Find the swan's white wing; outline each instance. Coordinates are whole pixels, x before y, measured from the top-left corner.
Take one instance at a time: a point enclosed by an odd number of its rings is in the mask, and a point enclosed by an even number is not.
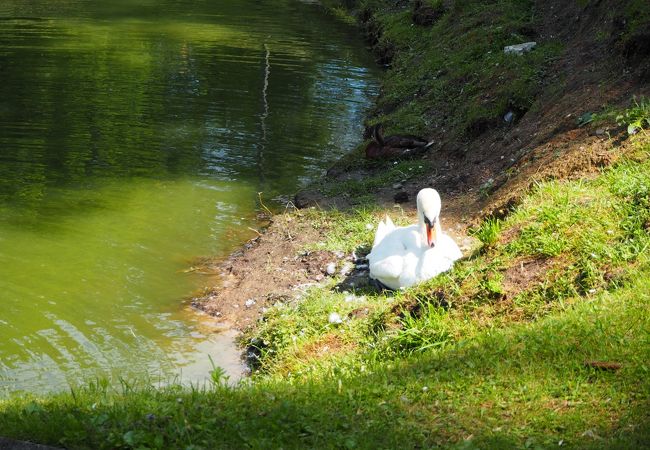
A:
[[[411,226],[407,227],[399,227],[395,228],[389,233],[382,238],[378,244],[374,246],[371,252],[368,256],[370,274],[371,278],[377,279],[387,286],[393,289],[398,289],[404,286],[402,280],[406,274],[411,274],[413,264],[409,264],[409,258],[412,257],[412,249],[417,238],[417,226]],[[394,226],[389,218],[389,224],[384,226]]]
[[[384,238],[386,236],[395,230],[395,226],[391,219],[386,215],[384,221],[380,221],[378,225],[373,244],[373,248],[377,247],[378,245]]]
[[[369,268],[371,277],[376,279],[395,278],[399,278],[403,270],[403,257],[399,255],[385,257],[369,264]]]
[[[418,279],[418,282],[425,281],[451,269],[456,261],[462,257],[462,253],[452,238],[447,235],[442,235],[435,247],[427,250],[422,254],[416,270]]]

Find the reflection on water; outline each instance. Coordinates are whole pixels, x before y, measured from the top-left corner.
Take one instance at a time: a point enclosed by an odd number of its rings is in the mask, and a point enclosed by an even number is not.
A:
[[[294,191],[357,141],[362,114],[374,89],[371,64],[349,29],[327,18],[313,5],[293,1],[123,0],[108,3],[88,0],[4,0],[0,6],[0,308],[0,389],[39,391],[58,389],[96,376],[123,377],[149,376],[169,379],[181,373],[184,381],[202,380],[210,366],[208,354],[220,365],[227,365],[225,338],[194,313],[183,309],[179,300],[201,285],[202,279],[185,271],[196,256],[228,253],[255,228],[256,193],[263,191],[266,199]]]

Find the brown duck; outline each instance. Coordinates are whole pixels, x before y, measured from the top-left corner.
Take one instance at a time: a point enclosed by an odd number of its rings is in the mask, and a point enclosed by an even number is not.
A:
[[[366,159],[382,159],[405,158],[414,156],[420,154],[431,146],[434,142],[428,142],[424,139],[420,137],[412,135],[394,135],[383,137],[383,127],[380,123],[371,127],[367,128],[364,134],[365,139],[370,138],[373,140],[365,147]]]

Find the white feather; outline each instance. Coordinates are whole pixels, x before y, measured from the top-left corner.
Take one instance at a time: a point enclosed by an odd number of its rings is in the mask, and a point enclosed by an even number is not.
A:
[[[395,229],[395,226],[391,219],[386,214],[384,221],[380,221],[378,225],[373,244],[373,247],[379,244],[383,238]]]

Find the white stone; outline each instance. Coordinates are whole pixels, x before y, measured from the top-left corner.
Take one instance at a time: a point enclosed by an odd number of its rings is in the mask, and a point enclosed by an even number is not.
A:
[[[353,264],[349,262],[345,262],[342,267],[340,271],[340,274],[344,276],[348,274],[354,269],[354,265]]]
[[[256,301],[253,299],[248,299],[247,301],[246,299],[245,305],[248,309],[249,308],[256,304]]]
[[[537,43],[535,42],[527,42],[520,44],[512,45],[504,47],[504,53],[509,54],[523,55],[525,53],[530,51],[536,47]]]
[[[330,313],[328,320],[330,324],[338,324],[342,323],[342,321],[341,317],[338,313],[334,312],[332,313]]]
[[[326,269],[327,274],[330,275],[330,276],[335,274],[336,270],[336,264],[332,262],[332,263],[327,264]]]

